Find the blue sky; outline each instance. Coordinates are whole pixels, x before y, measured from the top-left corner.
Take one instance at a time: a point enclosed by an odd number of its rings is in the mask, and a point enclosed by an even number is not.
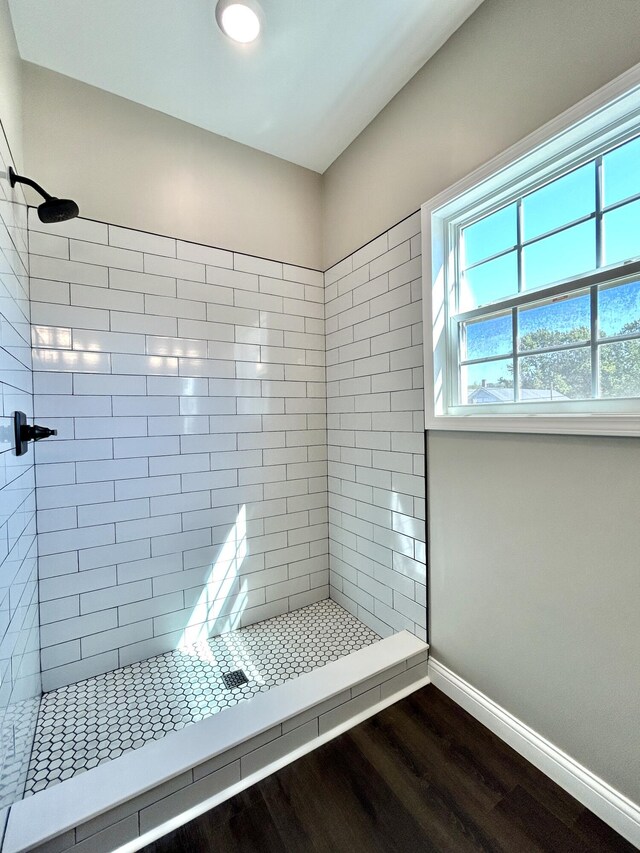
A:
[[[513,203],[469,227],[464,232],[466,264],[480,263],[466,273],[461,293],[463,311],[517,293],[517,259],[515,250],[486,263],[479,262],[515,244],[517,208]],[[523,233],[526,241],[595,211],[595,163],[589,163],[523,198]],[[523,257],[525,287],[528,291],[596,268],[595,221],[589,220],[524,248]],[[590,299],[588,293],[520,310],[519,315],[520,336],[543,328],[568,335],[576,329],[590,326]],[[603,194],[605,207],[640,193],[640,137],[603,156]],[[640,202],[635,200],[603,216],[604,266],[640,255]],[[640,320],[640,280],[625,285],[601,289],[599,296],[600,338],[620,334],[627,323]],[[511,349],[511,314],[467,325],[467,358],[472,359],[509,353]],[[491,364],[483,364],[469,371],[470,385],[482,378],[492,382],[507,375],[509,359]]]
[[[587,164],[523,198],[523,234],[526,241],[596,211],[595,162]],[[525,287],[529,290],[594,269],[596,265],[595,242],[595,223],[592,219],[524,248],[523,259]],[[464,230],[466,265],[473,265],[516,244],[517,205],[511,204]],[[465,276],[466,296],[464,310],[517,293],[517,258],[515,251],[468,270]],[[611,152],[603,157],[603,182],[605,207],[640,193],[640,137]],[[640,255],[640,201],[636,201],[604,214],[604,266]]]

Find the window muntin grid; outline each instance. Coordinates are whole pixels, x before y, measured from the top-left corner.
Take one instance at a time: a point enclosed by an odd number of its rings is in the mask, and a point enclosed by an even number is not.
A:
[[[455,313],[451,325],[457,368],[451,403],[456,407],[479,403],[524,403],[640,396],[640,375],[612,388],[609,374],[603,375],[602,360],[608,365],[633,363],[629,351],[640,360],[640,309],[629,307],[628,327],[618,336],[599,332],[599,306],[603,293],[620,288],[620,269],[630,258],[640,255],[640,137],[636,137],[475,220],[455,229],[456,255]],[[564,339],[553,334],[547,343],[542,335],[540,345],[521,348],[521,318],[534,310],[578,299],[590,308],[582,315],[585,322],[577,339]],[[584,256],[572,255],[554,267],[554,273],[546,278],[532,277],[527,255],[580,232]],[[552,197],[559,187],[572,185],[574,194],[546,231],[526,224],[525,212],[546,195]],[[548,362],[548,375],[553,375],[554,361],[561,359],[568,370],[575,361],[576,382],[562,391],[549,387],[546,396],[527,387],[533,370],[544,376],[544,361]],[[486,365],[490,385],[501,389],[499,394],[470,397],[468,382],[476,385],[481,365]],[[630,219],[614,253],[606,251],[616,216]],[[501,329],[497,341],[480,342],[476,330],[481,323],[491,323]],[[640,306],[640,279],[624,281],[627,292],[633,291],[636,306]],[[628,194],[624,193],[621,176],[626,158],[631,175]],[[617,162],[610,193],[605,179],[609,162]],[[486,225],[502,220],[503,234],[490,233]],[[580,188],[577,178],[589,175],[591,189]],[[488,253],[475,237],[484,227]],[[624,345],[616,355],[613,346],[602,349],[604,343]],[[604,266],[618,264],[607,278]],[[509,367],[508,374],[496,377],[500,367]],[[586,288],[586,279],[599,279]],[[558,284],[564,278],[572,280]]]

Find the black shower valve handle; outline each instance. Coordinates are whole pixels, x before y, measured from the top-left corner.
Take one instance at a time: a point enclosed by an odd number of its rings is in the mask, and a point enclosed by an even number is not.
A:
[[[36,441],[53,436],[57,436],[57,430],[34,424],[35,425],[24,424],[21,428],[21,439],[24,441]]]
[[[57,436],[57,430],[34,424],[28,424],[26,416],[24,412],[16,411],[14,414],[14,431],[16,455],[20,456],[25,454],[28,449],[28,441],[34,441],[35,442],[51,436]]]

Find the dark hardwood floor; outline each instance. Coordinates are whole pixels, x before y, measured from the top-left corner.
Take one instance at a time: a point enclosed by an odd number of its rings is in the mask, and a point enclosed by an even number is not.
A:
[[[246,791],[145,848],[146,853],[210,853],[294,853],[312,851],[327,853],[413,853],[419,851],[486,851],[575,853],[587,851],[632,851],[636,849],[434,687],[427,686]]]

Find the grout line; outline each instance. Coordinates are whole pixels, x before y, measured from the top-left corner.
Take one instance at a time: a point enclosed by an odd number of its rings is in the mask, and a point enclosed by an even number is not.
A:
[[[360,246],[337,261],[333,263],[323,271],[326,273],[331,269],[351,257],[376,240],[413,216],[420,211],[420,207],[402,218],[369,240],[368,240]],[[387,249],[387,251],[381,254],[385,254],[394,249]]]
[[[234,255],[240,255],[270,262],[312,271],[323,274],[323,270],[317,268],[279,259],[271,258],[255,254],[204,243],[180,237],[173,236],[126,225],[119,225],[115,223],[86,216],[79,216],[78,219],[114,227],[175,241],[225,252]],[[108,242],[104,244],[89,240],[79,240],[83,242],[87,242],[125,251],[139,252],[143,254],[153,255],[157,257],[171,257],[162,255],[154,255],[154,253],[136,249],[127,249],[123,247],[113,246]],[[183,260],[187,263],[197,263],[204,266],[211,265],[179,258],[169,258],[178,261]],[[36,210],[35,205],[28,204],[27,208]],[[79,264],[83,261],[74,261]],[[71,239],[81,239],[79,238],[67,238]],[[235,270],[235,266],[230,269]],[[50,233],[44,231],[42,233]]]
[[[418,208],[400,219],[329,266],[323,269],[318,268],[280,259],[271,258],[251,253],[209,244],[125,225],[121,225],[103,220],[85,216],[77,217],[80,219],[123,229],[175,241],[217,250],[236,255],[267,261],[272,263],[281,264],[324,274],[336,266],[355,254],[416,214],[420,212]],[[123,247],[113,246],[108,242],[105,244],[92,241],[81,240],[81,242],[88,242],[126,251],[138,252],[159,257],[170,257],[134,249],[127,249]],[[28,204],[26,208],[36,210],[35,205]],[[178,258],[170,258],[174,260],[187,260]],[[185,261],[189,263],[202,263],[193,261]],[[77,263],[84,263],[81,261],[73,261]],[[212,266],[205,263],[204,266]],[[49,233],[45,231],[38,233]],[[235,266],[231,268],[235,271]]]

